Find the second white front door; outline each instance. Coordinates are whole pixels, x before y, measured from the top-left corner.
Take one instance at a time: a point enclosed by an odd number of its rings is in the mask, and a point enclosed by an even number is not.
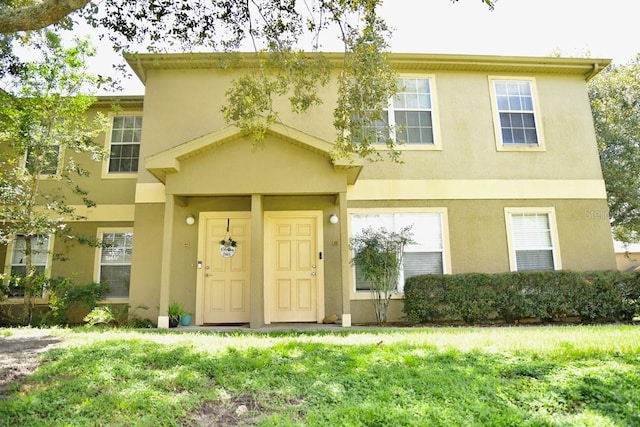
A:
[[[265,275],[266,323],[277,322],[314,322],[321,321],[323,315],[322,280],[323,272],[321,255],[322,241],[321,229],[322,213],[314,211],[296,212],[265,212]]]

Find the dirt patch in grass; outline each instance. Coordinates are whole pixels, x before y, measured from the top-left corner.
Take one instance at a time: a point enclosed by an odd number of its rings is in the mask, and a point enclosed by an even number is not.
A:
[[[249,394],[244,394],[231,399],[222,399],[205,403],[201,408],[199,413],[190,418],[187,425],[192,427],[235,426],[249,426],[257,424],[260,418],[268,414],[268,411],[254,397]],[[300,401],[292,401],[290,405],[299,405]]]
[[[200,408],[200,412],[192,417],[188,425],[193,427],[208,426],[229,426],[252,425],[256,424],[258,418],[262,415],[263,408],[250,394],[245,394],[232,399],[218,400],[206,403]]]
[[[60,344],[63,340],[47,335],[37,335],[22,337],[0,337],[0,399],[6,398],[6,391],[11,384],[20,380],[31,373],[41,364],[39,356],[42,353]]]

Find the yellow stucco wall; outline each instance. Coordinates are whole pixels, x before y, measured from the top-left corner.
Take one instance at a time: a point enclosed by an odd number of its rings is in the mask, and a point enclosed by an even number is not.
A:
[[[138,204],[136,208],[136,220],[134,226],[134,248],[132,256],[131,281],[129,303],[133,309],[141,304],[149,308],[143,315],[154,320],[158,314],[160,274],[162,255],[162,223],[164,216],[164,204]]]
[[[536,75],[535,79],[540,110],[536,112],[541,119],[547,150],[539,152],[496,152],[488,73],[443,71],[425,72],[433,77],[437,93],[437,103],[434,108],[437,113],[442,151],[409,151],[404,154],[402,165],[385,162],[371,163],[364,168],[361,177],[365,179],[410,179],[414,178],[462,179],[489,178],[602,179],[601,175],[586,89],[583,76]],[[237,71],[199,70],[150,70],[147,78],[143,140],[153,142],[142,144],[144,157],[225,127],[220,109],[225,104],[224,89]],[[335,139],[335,132],[331,126],[336,87],[333,81],[321,92],[326,99],[324,104],[304,114],[289,113],[285,103],[279,102],[282,123],[330,142]],[[154,178],[143,173],[140,182],[154,182]],[[534,77],[530,74],[512,74],[510,76]]]
[[[196,156],[180,162],[180,173],[167,174],[166,193],[181,195],[236,194],[330,194],[346,190],[346,179],[343,172],[335,171],[328,157],[294,145],[277,137],[268,136],[263,146],[253,150],[249,141],[245,139],[238,139],[201,153]]]

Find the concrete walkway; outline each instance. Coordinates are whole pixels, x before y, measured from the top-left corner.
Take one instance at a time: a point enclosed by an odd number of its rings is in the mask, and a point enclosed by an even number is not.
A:
[[[244,332],[248,333],[259,332],[280,332],[284,331],[301,332],[315,332],[338,331],[348,331],[352,330],[369,329],[373,327],[369,326],[361,326],[343,327],[339,324],[300,323],[275,323],[257,328],[250,328],[249,324],[231,325],[184,326],[180,325],[176,328],[171,328],[170,331],[180,331],[191,332],[200,331],[223,332]]]

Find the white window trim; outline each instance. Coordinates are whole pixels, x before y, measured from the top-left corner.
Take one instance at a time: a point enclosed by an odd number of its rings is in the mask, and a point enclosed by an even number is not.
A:
[[[488,79],[489,84],[491,105],[493,116],[494,133],[496,146],[496,151],[515,152],[546,151],[544,132],[542,125],[541,112],[537,88],[536,79],[532,77],[514,76],[489,76]],[[502,132],[495,88],[495,81],[499,80],[526,81],[530,83],[533,98],[534,112],[534,118],[538,141],[538,145],[517,145],[503,144],[502,136]]]
[[[439,113],[435,74],[399,74],[397,78],[415,78],[428,79],[431,92],[431,114],[433,129],[433,144],[411,143],[396,143],[394,134],[394,142],[396,150],[405,151],[442,151],[442,147],[440,135]],[[371,144],[378,151],[391,151],[383,144]],[[386,107],[384,108],[388,111],[392,111],[392,98],[390,98]]]
[[[554,266],[554,270],[562,270],[561,258],[555,211],[554,207],[504,207],[507,238],[507,242],[509,257],[509,263],[510,271],[514,272],[517,271],[516,253],[513,241],[513,234],[511,218],[511,214],[548,214],[549,222],[551,232],[552,252]]]
[[[98,241],[101,241],[104,234],[107,233],[133,233],[133,227],[98,227],[96,231],[96,237]],[[94,283],[100,283],[101,252],[102,248],[98,245],[95,249],[94,260]],[[117,298],[107,297],[101,300],[102,303],[110,303],[115,304],[124,303],[128,303],[130,297],[121,297]],[[133,267],[133,261],[130,266]]]
[[[451,274],[451,257],[449,237],[448,212],[447,208],[423,208],[417,207],[413,208],[401,207],[396,208],[350,208],[347,210],[348,216],[348,235],[351,239],[352,231],[351,218],[352,214],[391,214],[396,213],[400,214],[405,213],[439,213],[441,216],[441,221],[443,245],[443,274]],[[356,291],[355,280],[355,267],[351,264],[349,278],[350,300],[371,300],[371,295],[370,291]],[[396,292],[391,299],[404,299],[404,292]],[[353,257],[352,250],[349,257]]]
[[[46,278],[50,279],[53,259],[53,254],[55,235],[50,234],[48,243],[47,254],[47,258],[45,270],[45,274]],[[16,236],[13,236],[10,243],[7,246],[5,259],[4,272],[7,277],[11,272],[14,244],[15,245]],[[7,299],[3,302],[14,303],[21,303],[25,299],[21,297],[12,297]],[[41,303],[47,300],[46,292],[41,298],[35,298],[35,303]]]
[[[130,111],[128,110],[115,113],[108,113],[107,116],[109,124],[108,128],[105,130],[104,147],[107,153],[110,153],[111,147],[111,138],[113,126],[113,118],[117,116],[137,116],[135,115],[143,116],[143,111],[135,110]],[[142,167],[141,156],[139,159],[138,172],[132,173],[109,173],[109,166],[110,158],[108,154],[102,162],[102,169],[101,178],[106,179],[128,179],[137,178],[141,165]]]

